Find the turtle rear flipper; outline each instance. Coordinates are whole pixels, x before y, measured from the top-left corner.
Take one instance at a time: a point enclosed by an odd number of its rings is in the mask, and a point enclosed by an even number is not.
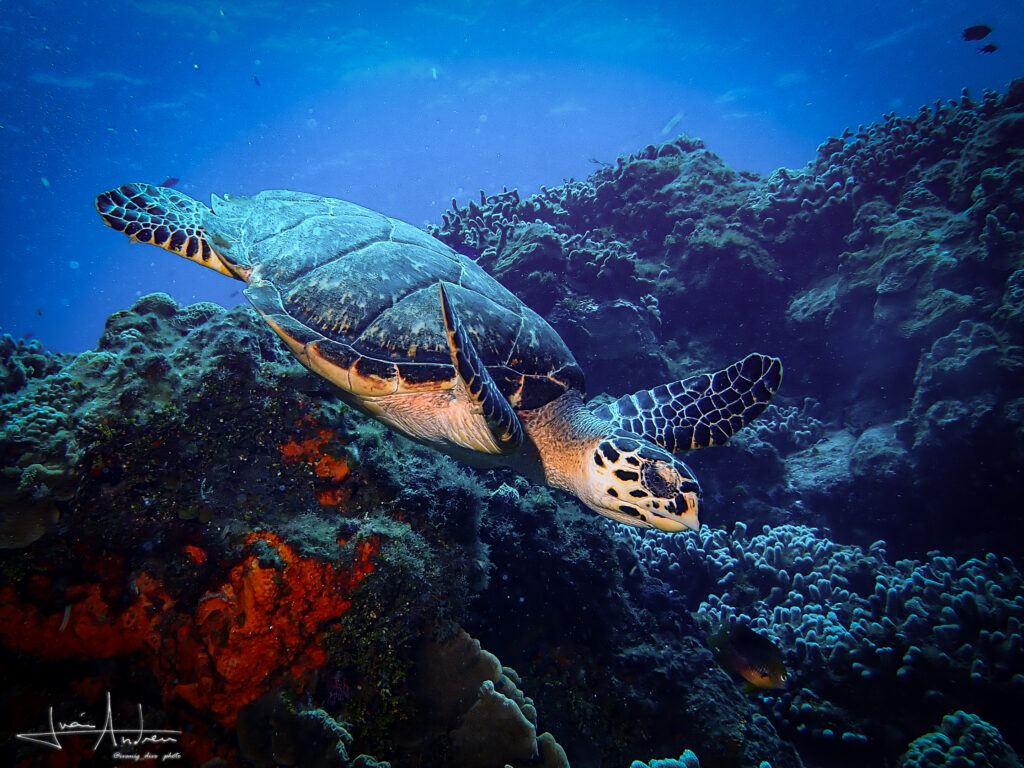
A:
[[[140,183],[130,183],[97,195],[96,208],[106,224],[130,237],[133,241],[156,245],[228,276],[244,280],[246,276],[213,245],[213,239],[203,225],[205,217],[211,216],[213,212],[197,201],[170,188]]]
[[[703,374],[625,396],[596,410],[595,415],[643,437],[676,454],[696,448],[722,445],[735,433],[762,413],[771,401],[781,382],[782,366],[780,359],[754,353],[714,374]]]

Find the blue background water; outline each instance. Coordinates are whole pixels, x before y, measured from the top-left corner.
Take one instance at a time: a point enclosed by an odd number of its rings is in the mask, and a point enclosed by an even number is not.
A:
[[[891,111],[913,115],[921,104],[958,96],[962,87],[999,89],[1024,72],[1024,16],[1020,2],[887,2],[826,4],[819,1],[662,3],[401,3],[261,2],[181,3],[159,0],[144,3],[56,2],[4,3],[0,29],[4,66],[0,74],[0,233],[4,298],[0,306],[0,329],[39,338],[50,348],[72,351],[93,347],[105,317],[145,293],[163,289],[182,302],[201,300],[236,303],[241,286],[160,251],[135,247],[101,224],[92,207],[95,193],[124,182],[180,178],[178,189],[205,200],[213,192],[252,193],[264,188],[293,188],[349,199],[417,224],[437,221],[450,200],[517,186],[523,194],[591,173],[596,164],[682,133],[697,135],[736,168],[760,171],[804,165],[825,138]],[[999,50],[985,55],[959,37],[964,26],[990,24]]]

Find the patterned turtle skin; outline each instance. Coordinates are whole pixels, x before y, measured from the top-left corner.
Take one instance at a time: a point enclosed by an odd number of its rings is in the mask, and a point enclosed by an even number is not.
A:
[[[338,386],[346,401],[408,436],[478,466],[511,465],[534,480],[574,493],[595,511],[629,524],[671,530],[696,529],[699,486],[688,467],[672,453],[720,443],[766,408],[782,377],[777,359],[754,354],[725,370],[630,395],[593,413],[583,404],[584,374],[555,329],[471,260],[410,225],[345,201],[290,191],[264,191],[252,197],[214,196],[211,208],[174,189],[142,184],[127,184],[99,195],[95,205],[105,223],[136,241],[153,244],[246,283],[245,296],[303,364]]]

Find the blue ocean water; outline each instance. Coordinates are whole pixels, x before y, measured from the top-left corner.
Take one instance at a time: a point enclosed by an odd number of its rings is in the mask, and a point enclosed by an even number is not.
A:
[[[589,175],[602,162],[684,133],[700,137],[733,167],[761,172],[804,165],[828,136],[878,120],[885,113],[913,114],[920,105],[987,88],[1000,89],[1024,71],[1024,14],[1018,1],[823,4],[818,2],[540,3],[172,2],[5,2],[2,17],[0,239],[5,298],[0,303],[0,329],[66,352],[93,348],[107,316],[149,291],[166,291],[182,303],[209,299],[227,305],[240,301],[238,285],[152,249],[135,248],[101,224],[92,207],[95,193],[129,180],[157,183],[176,177],[178,189],[204,200],[212,193],[252,193],[267,188],[289,188],[345,198],[416,224],[436,222],[450,201],[514,186],[524,193]],[[979,43],[960,40],[963,27],[987,23],[999,50],[984,54]]]

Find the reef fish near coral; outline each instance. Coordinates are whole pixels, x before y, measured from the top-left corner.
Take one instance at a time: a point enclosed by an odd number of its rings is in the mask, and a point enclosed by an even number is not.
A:
[[[781,651],[776,644],[764,636],[754,631],[744,624],[737,623],[730,628],[723,628],[709,638],[708,642],[718,663],[724,668],[743,677],[752,689],[775,689],[785,687],[788,677]]]
[[[287,191],[267,191],[252,197],[214,197],[212,209],[174,190],[143,184],[127,184],[98,196],[96,206],[105,223],[136,241],[154,244],[248,284],[245,295],[303,364],[340,388],[345,401],[411,438],[479,466],[509,465],[536,481],[573,493],[593,511],[631,525],[673,531],[698,528],[699,486],[690,469],[674,455],[693,448],[720,444],[766,409],[781,381],[781,362],[755,353],[722,370],[635,393],[596,413],[583,405],[583,373],[555,330],[471,260],[411,226],[344,201]]]

